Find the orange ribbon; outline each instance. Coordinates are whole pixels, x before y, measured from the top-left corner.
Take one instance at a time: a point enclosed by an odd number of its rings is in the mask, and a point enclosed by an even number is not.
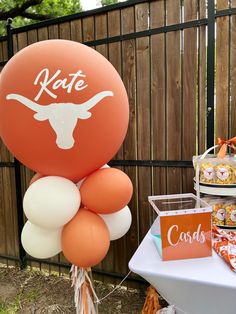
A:
[[[149,287],[147,290],[147,294],[145,302],[141,313],[144,314],[150,314],[157,313],[158,310],[161,309],[160,303],[159,302],[159,298],[157,293],[154,287],[150,286]]]
[[[233,144],[236,144],[236,137],[234,137],[230,139],[225,141],[226,140],[220,139],[222,138],[217,138],[217,144],[221,146],[221,147],[217,155],[217,157],[223,159],[225,157],[227,150],[227,146],[231,147],[232,149],[236,150],[236,146]]]

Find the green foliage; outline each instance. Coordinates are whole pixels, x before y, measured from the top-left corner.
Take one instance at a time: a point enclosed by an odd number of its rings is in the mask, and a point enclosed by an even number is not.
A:
[[[75,13],[82,11],[82,7],[79,0],[43,0],[41,4],[30,7],[26,10],[27,13],[31,13],[50,16],[51,18],[56,17],[63,16]],[[19,7],[27,0],[0,0],[0,12],[6,12],[14,8]],[[19,16],[18,16],[13,19],[12,27],[18,27],[38,22],[40,20],[34,19],[34,20]],[[7,21],[0,21],[0,35],[4,35],[6,33],[5,26]]]
[[[53,16],[60,16],[67,15],[79,12],[83,9],[82,8],[79,0],[43,0],[41,4],[37,6],[32,7],[27,11],[34,13],[45,14],[49,14]]]
[[[113,4],[118,3],[118,0],[101,0],[102,7],[103,6],[109,5]]]

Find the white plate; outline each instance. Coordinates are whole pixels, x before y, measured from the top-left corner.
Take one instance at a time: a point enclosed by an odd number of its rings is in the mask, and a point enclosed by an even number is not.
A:
[[[214,183],[200,182],[199,184],[203,186],[208,186],[218,188],[236,188],[236,184],[218,184]],[[196,184],[196,180],[194,176],[194,181]]]
[[[200,193],[208,194],[210,195],[229,196],[236,196],[236,184],[222,185],[215,185],[211,184],[199,183],[199,189]],[[196,186],[195,177],[194,180],[194,189],[197,190]]]

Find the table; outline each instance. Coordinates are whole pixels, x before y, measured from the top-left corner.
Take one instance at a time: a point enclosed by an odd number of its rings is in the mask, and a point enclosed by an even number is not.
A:
[[[156,289],[169,304],[175,305],[177,314],[236,314],[236,275],[220,257],[213,251],[212,257],[171,261],[162,261],[155,246],[150,230],[149,231],[133,256],[129,263],[130,270],[141,276],[156,288]]]

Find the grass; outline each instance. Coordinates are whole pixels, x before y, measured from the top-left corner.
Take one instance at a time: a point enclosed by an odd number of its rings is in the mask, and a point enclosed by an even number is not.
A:
[[[56,314],[75,313],[75,309],[73,300],[74,296],[73,288],[71,288],[71,281],[65,276],[51,275],[49,276],[37,271],[20,270],[16,268],[0,268],[0,314],[20,314],[31,313]],[[137,289],[127,289],[127,287],[120,287],[99,305],[99,314],[106,314],[110,313],[119,314],[136,314],[140,312],[145,300],[145,292],[143,288]],[[109,293],[114,287],[113,285],[106,283],[95,281],[94,284],[99,298],[101,298]]]
[[[31,289],[33,290],[29,290],[25,295],[25,300],[29,303],[36,303],[36,301],[40,298],[41,294],[41,293],[39,289]]]
[[[25,303],[31,304],[35,304],[39,298],[40,298],[41,294],[39,289],[32,289],[28,291],[27,290],[24,294],[23,291],[22,291],[16,295],[14,299],[10,303],[4,302],[0,302],[0,314],[13,314],[18,313],[19,310],[22,309],[22,304]]]
[[[0,303],[0,314],[14,314],[18,312],[21,307],[20,306],[20,297],[18,294],[12,303],[8,304],[4,302],[5,303]]]

